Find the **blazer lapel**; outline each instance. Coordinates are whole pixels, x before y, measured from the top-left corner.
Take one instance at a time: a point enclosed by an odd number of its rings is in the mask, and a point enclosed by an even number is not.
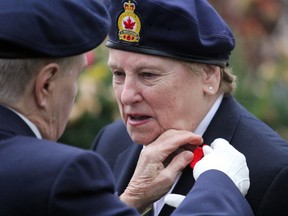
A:
[[[140,153],[143,147],[142,145],[138,144],[133,144],[133,145],[118,155],[113,171],[116,179],[116,184],[118,192],[119,195],[123,193],[127,186],[133,174],[136,167],[139,156]]]
[[[212,120],[207,129],[203,135],[204,143],[209,145],[217,138],[221,138],[225,139],[229,142],[231,142],[232,138],[234,135],[238,123],[240,118],[239,109],[235,100],[232,96],[227,96],[229,97],[224,97],[222,102],[218,110]]]

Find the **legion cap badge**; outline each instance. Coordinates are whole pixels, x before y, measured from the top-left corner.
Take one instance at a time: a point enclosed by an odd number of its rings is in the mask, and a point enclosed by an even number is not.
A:
[[[119,15],[118,20],[118,39],[123,41],[135,43],[139,42],[140,38],[139,32],[140,32],[141,27],[141,23],[139,18],[134,12],[134,11],[136,7],[134,3],[133,2],[132,4],[130,0],[127,3],[127,1],[123,3],[124,11],[124,12]]]

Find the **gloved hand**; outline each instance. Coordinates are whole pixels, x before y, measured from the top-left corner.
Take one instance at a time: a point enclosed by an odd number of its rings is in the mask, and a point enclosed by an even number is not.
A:
[[[250,186],[249,171],[247,165],[245,156],[237,150],[224,139],[220,138],[214,140],[211,147],[207,145],[203,146],[204,157],[198,162],[196,164],[193,171],[193,175],[196,181],[200,175],[205,171],[213,169],[221,171],[228,175],[238,188],[244,196],[246,195]]]
[[[249,171],[247,165],[245,156],[237,150],[224,139],[220,138],[214,140],[211,146],[205,145],[203,147],[204,156],[201,160],[197,162],[193,170],[193,175],[196,181],[200,175],[206,171],[212,169],[221,171],[228,175],[238,188],[244,196],[246,195],[250,186]],[[175,194],[171,194],[166,196],[165,203],[174,207],[178,207],[185,197],[181,195]]]

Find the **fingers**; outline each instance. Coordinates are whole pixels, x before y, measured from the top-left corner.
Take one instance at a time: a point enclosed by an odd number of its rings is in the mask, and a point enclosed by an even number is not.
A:
[[[176,151],[180,147],[189,145],[195,148],[197,146],[201,145],[203,141],[202,137],[191,132],[182,130],[173,130],[171,129],[166,131],[161,135],[152,143],[146,146],[153,149],[153,152],[150,153],[154,154],[158,154],[160,153],[162,154],[157,156],[157,157],[161,156],[163,161],[171,154]]]
[[[189,151],[183,151],[175,155],[175,156],[172,160],[168,165],[166,168],[166,170],[167,172],[175,175],[175,178],[179,172],[180,173],[189,163],[190,163],[193,158],[193,153]]]
[[[125,201],[139,210],[144,209],[152,203],[167,193],[175,181],[178,175],[191,161],[193,157],[193,153],[183,147],[189,145],[195,148],[203,143],[202,137],[191,132],[182,130],[172,130],[172,129],[165,132],[161,135],[153,142],[143,148],[139,156],[138,162],[133,175],[125,191],[121,196],[121,199]],[[139,204],[138,200],[142,200],[140,204]]]
[[[248,192],[250,185],[250,179],[248,178],[244,178],[246,179],[243,179],[239,182],[238,183],[237,187],[238,187],[242,194],[245,196]]]
[[[229,148],[231,146],[228,141],[222,138],[218,138],[216,139],[211,143],[211,147],[214,149],[216,149]]]
[[[165,197],[165,202],[166,204],[176,208],[181,204],[185,197],[185,196],[178,194],[170,194]]]
[[[217,138],[212,142],[211,147],[212,147],[214,151],[219,152],[217,153],[221,154],[221,152],[226,152],[226,154],[230,154],[229,153],[234,155],[234,159],[246,161],[246,159],[244,155],[233,147],[227,140],[221,138]]]

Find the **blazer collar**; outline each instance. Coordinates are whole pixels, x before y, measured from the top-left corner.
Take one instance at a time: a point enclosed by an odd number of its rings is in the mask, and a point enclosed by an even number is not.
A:
[[[215,115],[210,123],[208,127],[203,135],[204,143],[209,145],[217,138],[221,138],[225,139],[229,142],[231,142],[233,136],[236,130],[239,121],[241,116],[239,106],[235,99],[231,96],[225,96],[223,99],[221,104]]]
[[[15,113],[7,108],[1,105],[0,106],[0,114],[1,118],[0,123],[0,140],[12,137],[13,136],[20,135],[27,136],[31,136],[35,137],[35,135],[28,125]]]

